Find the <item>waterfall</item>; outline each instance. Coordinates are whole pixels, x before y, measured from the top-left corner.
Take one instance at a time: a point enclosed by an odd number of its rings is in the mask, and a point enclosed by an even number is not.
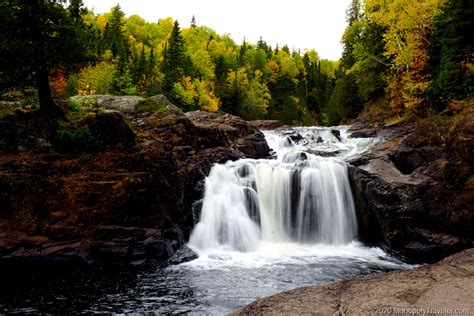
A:
[[[205,189],[200,218],[191,235],[189,245],[199,250],[207,250],[222,247],[226,249],[244,252],[255,250],[260,242],[294,242],[308,244],[320,244],[340,245],[349,243],[356,237],[357,227],[354,204],[344,158],[361,150],[354,141],[345,137],[344,129],[341,137],[337,137],[327,128],[300,128],[281,132],[265,132],[266,140],[275,152],[275,159],[243,159],[214,166],[205,181]]]

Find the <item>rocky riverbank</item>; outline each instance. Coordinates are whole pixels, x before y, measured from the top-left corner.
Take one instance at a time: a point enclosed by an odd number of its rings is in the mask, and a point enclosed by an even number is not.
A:
[[[358,215],[360,231],[358,235],[367,242],[374,243],[385,247],[409,260],[425,262],[434,262],[459,251],[474,246],[474,154],[474,114],[472,110],[461,113],[432,117],[413,123],[407,123],[397,126],[368,126],[364,124],[356,123],[353,128],[355,137],[376,136],[383,140],[369,152],[355,159],[350,162],[350,174]]]
[[[474,249],[470,249],[445,259],[438,263],[421,267],[411,270],[405,270],[362,276],[347,280],[320,286],[308,286],[288,291],[255,301],[232,315],[344,315],[397,314],[443,314],[447,315],[456,314],[471,314],[474,310]]]
[[[260,158],[268,155],[269,149],[261,132],[237,117],[222,113],[191,112],[186,114],[171,104],[161,95],[148,100],[123,97],[102,97],[93,99],[100,111],[88,115],[84,120],[87,125],[87,143],[70,143],[67,147],[61,140],[58,123],[46,120],[34,112],[18,113],[4,117],[0,123],[0,265],[16,266],[33,264],[86,266],[97,265],[143,266],[149,263],[164,263],[183,245],[194,223],[193,203],[201,197],[203,180],[213,164],[245,157]],[[74,102],[86,102],[87,98],[77,97]]]

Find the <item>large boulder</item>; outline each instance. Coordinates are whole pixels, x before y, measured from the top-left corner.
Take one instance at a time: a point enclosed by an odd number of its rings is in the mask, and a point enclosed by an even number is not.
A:
[[[418,261],[433,262],[463,249],[474,246],[474,187],[472,163],[474,131],[474,115],[469,113],[460,117],[433,117],[411,125],[379,131],[387,136],[386,140],[378,145],[369,153],[350,162],[349,171],[355,198],[361,237],[367,241],[388,246],[407,259]]]
[[[85,122],[93,137],[92,142],[94,142],[96,146],[129,146],[135,144],[135,136],[133,131],[125,121],[122,114],[120,112],[112,111],[104,111],[106,112],[101,112],[88,116]]]

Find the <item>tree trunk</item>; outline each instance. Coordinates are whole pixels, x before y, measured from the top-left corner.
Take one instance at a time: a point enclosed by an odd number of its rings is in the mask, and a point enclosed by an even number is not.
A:
[[[45,67],[39,66],[36,72],[36,86],[38,91],[38,95],[40,107],[40,111],[44,114],[48,116],[55,116],[58,112],[59,108],[55,105],[49,83],[49,79],[48,72]]]
[[[32,1],[32,12],[36,12],[39,14],[33,14],[31,17],[31,30],[35,45],[35,59],[36,63],[35,76],[36,86],[38,93],[40,111],[44,116],[55,117],[62,114],[62,110],[55,105],[52,95],[51,89],[49,85],[49,73],[47,63],[46,47],[42,44],[46,41],[42,33],[42,28],[45,27],[45,22],[40,22],[41,14],[46,10],[42,10],[43,6],[50,4],[42,0]]]

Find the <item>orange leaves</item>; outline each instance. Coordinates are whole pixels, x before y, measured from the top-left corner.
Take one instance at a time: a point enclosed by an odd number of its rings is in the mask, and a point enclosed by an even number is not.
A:
[[[267,63],[267,66],[270,71],[270,81],[274,83],[276,83],[279,77],[279,74],[280,68],[278,64],[278,63],[273,60],[269,60]]]
[[[62,94],[64,91],[67,85],[67,80],[65,71],[62,69],[57,69],[52,72],[52,73],[50,77],[50,85],[53,93],[56,94]]]

